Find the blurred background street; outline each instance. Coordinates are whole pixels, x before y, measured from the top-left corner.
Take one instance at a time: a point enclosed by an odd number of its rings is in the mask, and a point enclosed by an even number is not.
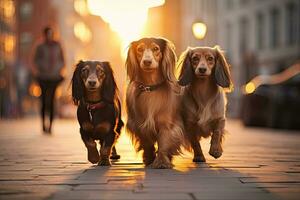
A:
[[[75,64],[81,59],[106,60],[111,62],[122,98],[126,87],[126,76],[124,62],[129,42],[144,36],[154,36],[165,37],[175,44],[177,57],[189,46],[211,46],[220,45],[229,61],[234,81],[234,91],[228,95],[229,101],[227,116],[234,118],[240,118],[247,125],[265,126],[275,128],[286,128],[300,129],[299,113],[300,89],[299,61],[300,57],[300,6],[298,0],[268,0],[264,1],[248,0],[153,0],[146,1],[131,0],[124,1],[90,0],[0,0],[0,23],[1,27],[0,42],[0,118],[16,118],[36,115],[39,109],[38,97],[42,94],[33,72],[34,66],[33,57],[36,46],[41,42],[44,28],[50,25],[54,30],[54,38],[61,43],[65,60],[65,67],[62,72],[65,80],[58,88],[56,92],[57,106],[57,117],[68,118],[75,116],[75,107],[71,105],[69,83]],[[289,69],[290,73],[281,73]]]
[[[0,199],[41,199],[50,197],[54,199],[191,199],[299,199],[300,193],[300,70],[300,0],[113,0],[0,0],[0,172]],[[109,61],[112,66],[123,102],[127,81],[124,63],[129,43],[141,37],[165,37],[175,44],[177,57],[189,46],[220,46],[231,65],[231,71],[234,81],[234,92],[228,93],[227,128],[230,133],[226,138],[224,155],[217,161],[207,155],[208,164],[196,165],[191,162],[191,155],[187,153],[177,159],[175,170],[143,170],[140,155],[136,155],[130,141],[124,132],[118,144],[122,159],[111,168],[94,167],[87,162],[85,148],[80,138],[76,116],[76,108],[71,101],[70,81],[76,63],[80,60],[94,60]],[[54,31],[54,39],[61,44],[64,60],[64,67],[61,72],[64,81],[58,85],[55,95],[55,118],[52,135],[43,135],[41,119],[39,119],[41,90],[35,71],[34,57],[36,48],[43,40],[43,29],[49,25]],[[208,141],[204,141],[204,153],[208,150]],[[125,121],[126,112],[122,114]]]

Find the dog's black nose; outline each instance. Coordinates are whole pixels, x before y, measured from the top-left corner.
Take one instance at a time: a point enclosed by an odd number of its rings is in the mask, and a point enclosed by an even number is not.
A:
[[[200,73],[205,73],[207,69],[205,68],[200,68],[198,69]]]
[[[89,85],[91,86],[95,86],[96,85],[96,81],[88,81]]]
[[[150,60],[144,60],[143,63],[145,66],[150,66],[152,63],[152,61]]]

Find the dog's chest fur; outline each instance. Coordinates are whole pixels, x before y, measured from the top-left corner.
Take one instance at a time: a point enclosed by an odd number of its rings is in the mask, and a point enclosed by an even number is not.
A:
[[[218,89],[215,94],[211,95],[210,97],[205,100],[201,99],[201,96],[196,94],[196,96],[191,90],[191,88],[186,88],[185,94],[184,97],[184,107],[183,107],[186,119],[184,120],[187,122],[193,124],[197,124],[198,127],[205,128],[206,130],[206,127],[209,123],[215,119],[226,117],[224,116],[225,110],[225,97],[222,91]]]
[[[167,88],[163,87],[153,91],[149,92],[145,91],[146,92],[141,92],[138,88],[132,85],[129,89],[130,93],[134,94],[131,98],[130,102],[132,103],[131,107],[134,107],[134,114],[127,116],[135,121],[138,126],[140,130],[148,130],[152,132],[157,132],[156,127],[161,126],[158,124],[164,124],[162,123],[171,121],[174,116],[174,112],[173,107],[175,98],[171,91]],[[134,95],[137,97],[133,97]]]

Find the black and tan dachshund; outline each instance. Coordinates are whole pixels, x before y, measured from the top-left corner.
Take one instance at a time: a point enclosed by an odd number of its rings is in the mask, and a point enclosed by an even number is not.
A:
[[[120,101],[117,95],[117,88],[112,69],[109,62],[91,61],[80,61],[76,66],[72,79],[72,95],[73,101],[78,107],[77,112],[77,116],[80,126],[80,131],[81,137],[88,151],[88,160],[92,163],[98,163],[98,165],[111,165],[109,158],[114,159],[119,159],[120,157],[117,153],[114,145],[119,135],[124,124],[121,118],[121,108]],[[100,144],[100,155],[98,152],[95,140],[99,140]]]

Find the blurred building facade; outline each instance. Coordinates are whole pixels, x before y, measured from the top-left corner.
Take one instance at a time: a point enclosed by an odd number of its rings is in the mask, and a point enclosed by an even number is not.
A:
[[[238,117],[240,106],[240,101],[242,93],[242,86],[253,78],[259,74],[272,74],[287,68],[300,59],[300,2],[296,0],[220,0],[217,2],[218,10],[217,15],[218,20],[217,43],[224,48],[232,66],[232,70],[234,78],[235,88],[234,93],[230,96],[232,104],[232,113]]]
[[[85,0],[24,0],[0,0],[1,49],[0,87],[1,91],[1,95],[0,102],[1,108],[0,112],[2,117],[14,117],[18,116],[18,110],[25,110],[25,114],[36,113],[38,108],[38,103],[37,98],[40,94],[39,88],[31,74],[31,68],[34,67],[33,60],[34,51],[37,44],[42,42],[42,32],[45,26],[50,26],[54,28],[55,32],[55,38],[61,42],[64,52],[66,67],[64,72],[65,80],[61,86],[57,90],[58,105],[59,114],[64,115],[74,116],[74,107],[70,106],[70,81],[75,64],[82,59],[101,60],[110,61],[114,69],[117,81],[120,85],[124,85],[126,74],[123,65],[123,61],[120,56],[120,46],[117,35],[109,29],[108,25],[102,21],[100,17],[89,15]],[[20,79],[22,83],[22,91],[18,89]],[[121,88],[122,93],[125,89]]]
[[[148,18],[143,36],[158,36],[167,38],[175,44],[177,56],[189,46],[211,46],[220,45],[230,62],[235,85],[234,92],[228,95],[230,99],[228,109],[230,116],[238,116],[240,98],[242,94],[241,86],[258,74],[270,74],[289,66],[299,58],[300,46],[300,4],[298,0],[166,0],[163,6],[149,8]],[[14,93],[20,93],[12,80],[15,76],[17,80],[27,79],[32,80],[30,76],[30,69],[33,65],[32,61],[33,51],[37,43],[41,41],[42,29],[49,25],[53,27],[63,47],[66,63],[66,69],[64,73],[66,79],[63,84],[58,90],[57,94],[66,104],[70,99],[70,93],[69,84],[75,64],[81,59],[106,60],[111,62],[122,96],[125,90],[126,76],[124,58],[120,56],[120,39],[116,32],[112,31],[107,23],[103,21],[101,17],[91,15],[88,10],[86,0],[0,0],[0,21],[1,31],[0,50],[1,54],[0,73],[0,83],[2,112],[7,105],[3,106],[3,101],[13,101],[19,97]],[[196,22],[203,22],[207,28],[206,36],[200,40],[195,38],[192,31],[192,25]],[[26,90],[32,96],[38,96],[36,85],[30,82]],[[28,71],[13,75],[16,71],[20,72],[24,68]],[[17,84],[22,85],[24,80]],[[2,100],[7,97],[11,100]]]
[[[15,61],[16,55],[16,31],[15,33],[16,25],[15,8],[14,1],[10,0],[0,0],[0,117],[6,116],[10,113],[15,112],[11,103],[16,101],[16,96],[13,90],[15,87],[12,80],[13,79],[12,74],[12,67]]]
[[[161,30],[160,34],[168,38],[175,43],[177,56],[189,46],[212,46],[219,45],[224,51],[225,55],[229,61],[235,86],[233,92],[227,95],[229,99],[228,112],[229,116],[234,117],[238,117],[240,113],[240,104],[242,93],[242,86],[259,74],[272,74],[280,71],[288,67],[300,59],[300,2],[296,0],[196,0],[166,0],[165,5],[157,10],[161,12],[162,18],[162,23],[165,23]],[[196,22],[201,22],[205,24],[207,28],[207,32],[204,38],[200,40],[193,35],[192,26]]]

